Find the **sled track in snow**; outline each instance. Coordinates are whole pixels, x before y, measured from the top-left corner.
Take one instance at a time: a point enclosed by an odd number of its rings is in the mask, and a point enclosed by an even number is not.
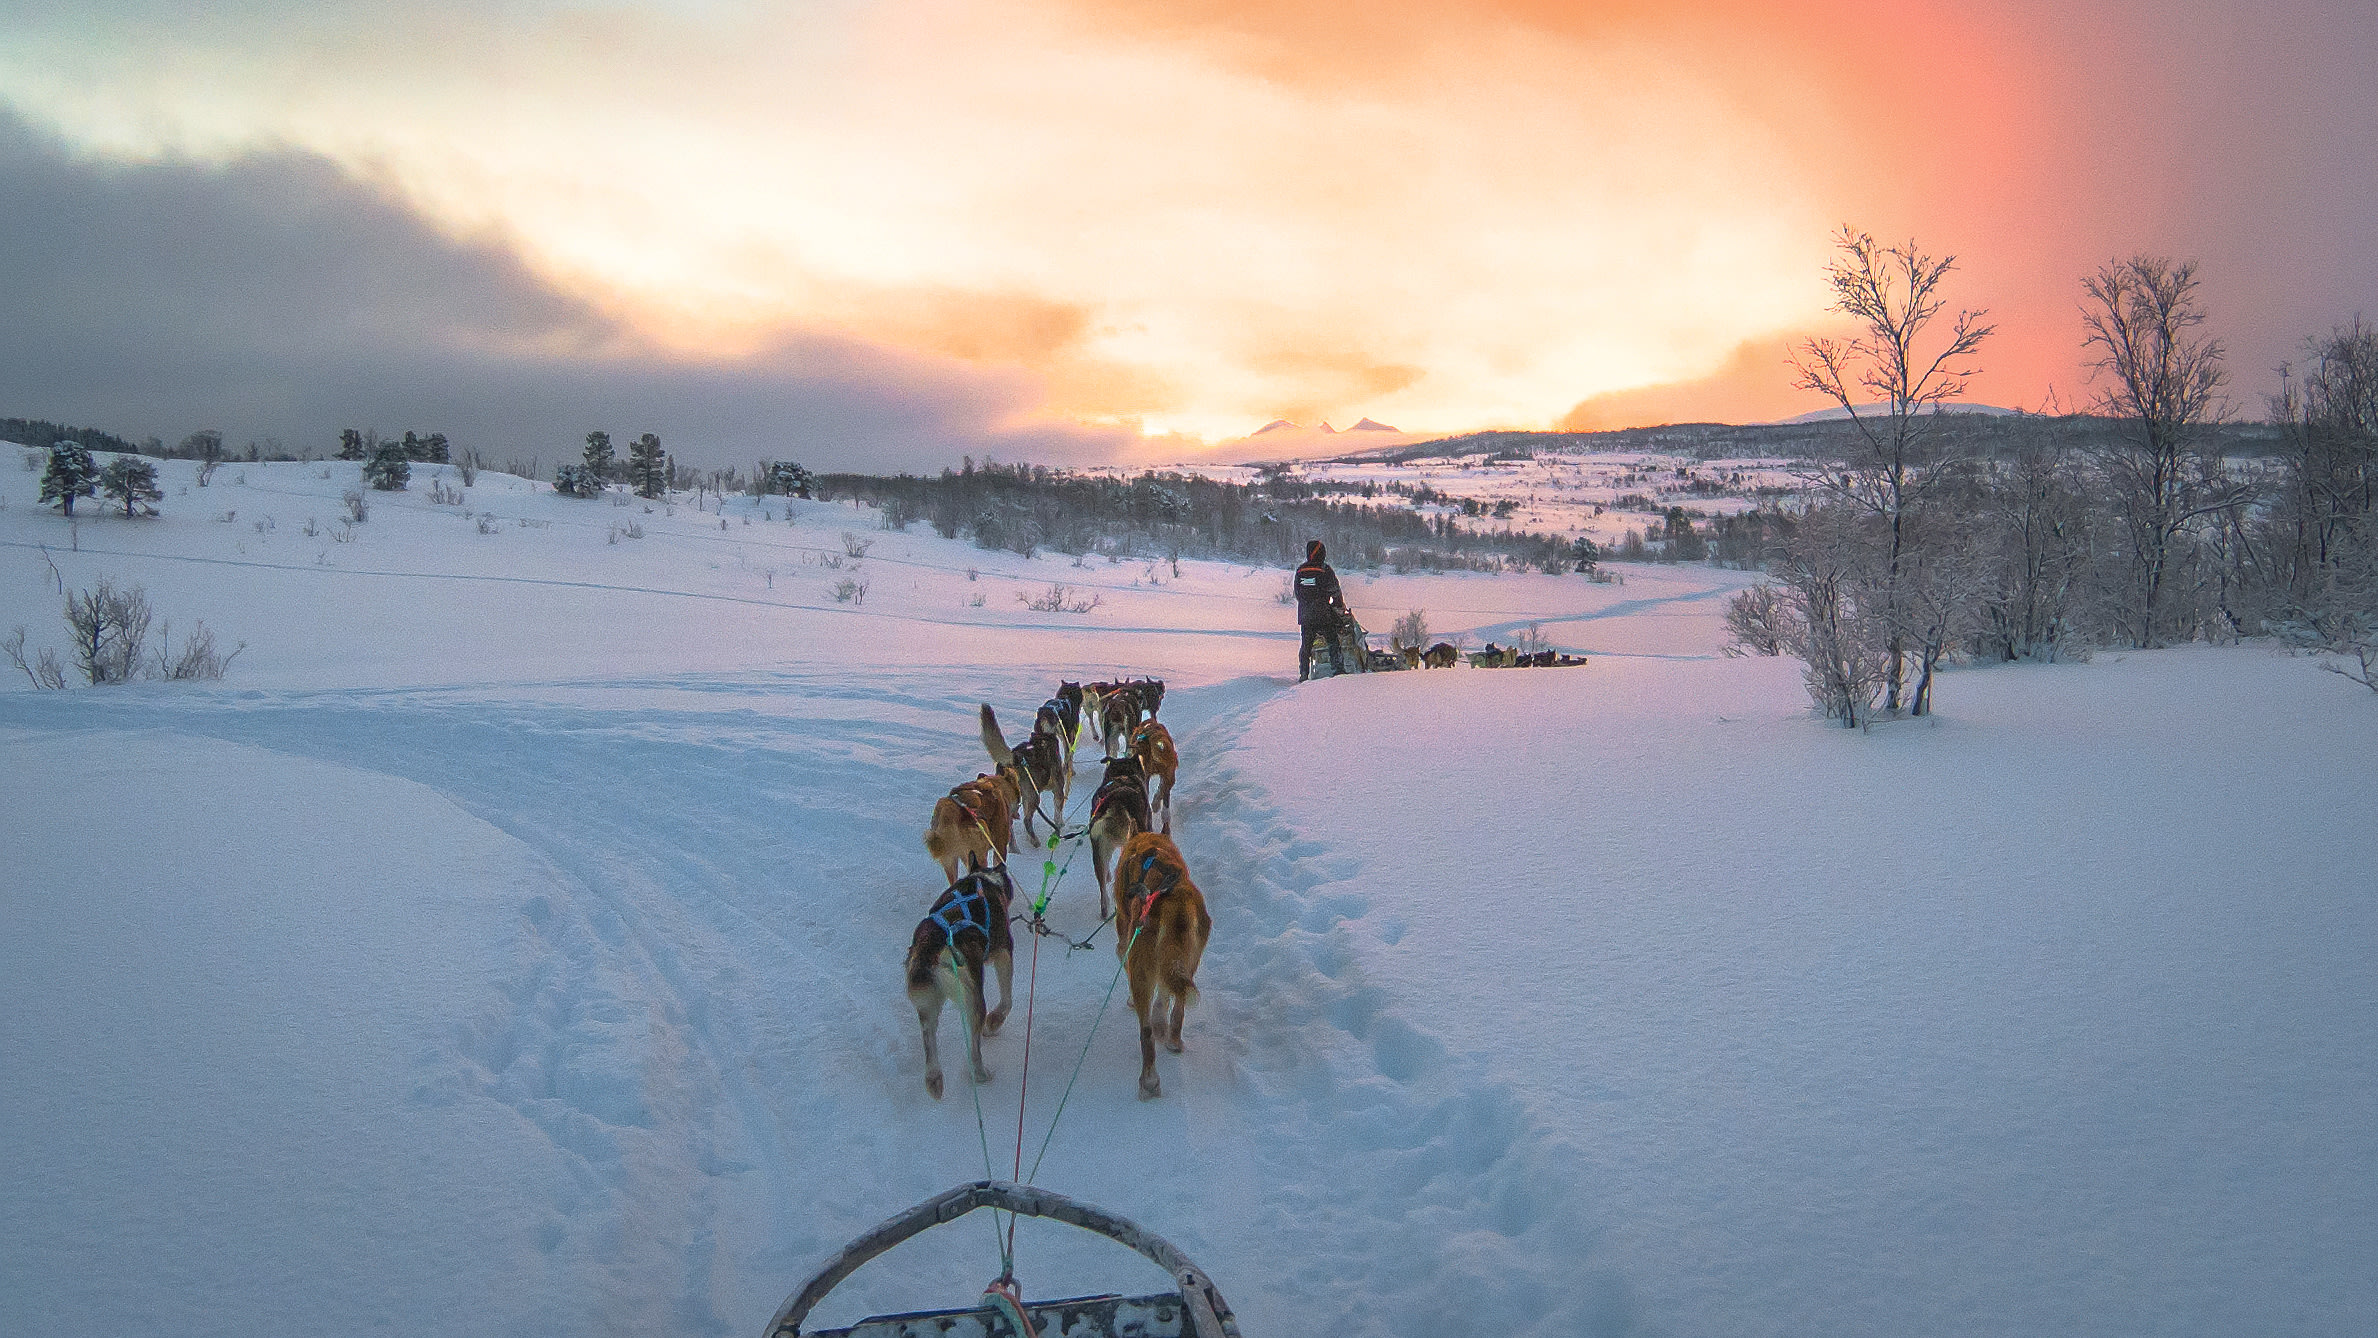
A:
[[[898,956],[936,880],[916,838],[932,796],[983,767],[973,703],[1038,699],[1055,671],[1034,666],[971,675],[935,670],[674,677],[540,689],[211,694],[13,698],[15,724],[72,731],[157,730],[203,735],[338,762],[423,783],[540,854],[563,889],[523,902],[511,967],[458,1006],[449,1043],[420,1058],[409,1099],[424,1106],[492,1101],[543,1133],[561,1169],[539,1240],[557,1280],[603,1278],[599,1288],[565,1288],[554,1332],[755,1333],[805,1269],[893,1209],[978,1174],[977,1134],[962,1080],[940,1104],[923,1094],[914,1020],[898,988]],[[1631,1327],[1625,1285],[1591,1269],[1594,1210],[1561,1145],[1476,1058],[1451,1054],[1425,1028],[1426,1003],[1365,972],[1365,941],[1395,942],[1397,915],[1347,878],[1357,864],[1319,833],[1291,832],[1236,750],[1277,685],[1243,680],[1167,697],[1184,762],[1175,830],[1216,918],[1182,1057],[1168,1057],[1164,1099],[1137,1101],[1135,1031],[1120,995],[1100,1026],[1040,1182],[1145,1219],[1207,1265],[1255,1334],[1619,1333]],[[1081,961],[1044,946],[1028,1139],[1036,1143],[1114,965],[1110,941]],[[989,1242],[960,1233],[862,1271],[847,1288],[856,1314],[979,1290]],[[1034,1234],[1027,1223],[1018,1256],[1035,1294],[1118,1285],[1106,1255]],[[1000,1162],[1014,1123],[1020,1027],[986,1047],[995,1080],[981,1091]],[[1094,881],[1077,861],[1051,916],[1094,917]]]

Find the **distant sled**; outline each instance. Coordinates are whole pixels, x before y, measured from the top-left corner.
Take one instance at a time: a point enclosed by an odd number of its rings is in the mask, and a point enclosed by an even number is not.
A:
[[[1129,1220],[1045,1189],[986,1179],[959,1186],[899,1214],[858,1238],[831,1259],[781,1307],[766,1329],[766,1338],[805,1338],[802,1321],[852,1271],[912,1236],[985,1207],[1067,1223],[1109,1237],[1157,1263],[1174,1279],[1179,1291],[1129,1297],[1113,1294],[1037,1302],[1015,1300],[1033,1332],[1044,1338],[1242,1338],[1233,1313],[1205,1273],[1178,1248]],[[1024,1338],[1002,1302],[987,1288],[983,1304],[965,1309],[910,1312],[869,1318],[847,1328],[808,1331],[806,1338],[912,1338],[977,1335],[981,1338]]]
[[[1327,631],[1327,640],[1335,643],[1339,654],[1348,666],[1344,673],[1365,673],[1375,667],[1368,643],[1368,634],[1349,610],[1341,614],[1339,621]],[[1315,647],[1307,677],[1314,680],[1335,676],[1339,671],[1333,666],[1328,644]]]

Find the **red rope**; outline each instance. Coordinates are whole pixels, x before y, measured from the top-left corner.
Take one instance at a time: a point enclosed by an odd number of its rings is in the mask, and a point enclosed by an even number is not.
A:
[[[1032,937],[1032,954],[1027,994],[1027,1015],[1022,1063],[1023,1071],[1019,1084],[1019,1100],[1014,1171],[1014,1181],[1021,1182],[1021,1152],[1029,1078],[1029,1060],[1036,995],[1038,946],[1041,936],[1035,933]],[[1016,1215],[1011,1214],[1008,1229],[1008,1257],[1013,1258]]]

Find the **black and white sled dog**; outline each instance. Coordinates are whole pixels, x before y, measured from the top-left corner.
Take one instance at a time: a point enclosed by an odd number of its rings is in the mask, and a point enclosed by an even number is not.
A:
[[[966,1027],[968,1058],[976,1084],[987,1082],[993,1077],[981,1059],[982,1036],[998,1032],[1012,1005],[1013,940],[1008,912],[1015,892],[1004,863],[985,868],[970,858],[971,871],[947,888],[916,927],[905,959],[906,993],[918,1016],[926,1062],[926,1089],[937,1101],[944,1095],[944,1078],[937,1047],[938,1021],[945,1001],[956,1004]],[[996,969],[1001,992],[1000,1006],[986,1011],[985,965]]]

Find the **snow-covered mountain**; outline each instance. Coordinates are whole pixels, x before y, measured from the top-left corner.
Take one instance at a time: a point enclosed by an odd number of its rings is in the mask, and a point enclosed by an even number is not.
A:
[[[1953,414],[1970,414],[1988,416],[2002,416],[2018,414],[2023,410],[1974,403],[1956,402],[1937,407],[1934,412]],[[1776,421],[1777,425],[1790,425],[1844,420],[1851,416],[1849,411],[1837,405]],[[1857,406],[1857,413],[1862,416],[1887,414],[1889,405],[1879,402]]]

